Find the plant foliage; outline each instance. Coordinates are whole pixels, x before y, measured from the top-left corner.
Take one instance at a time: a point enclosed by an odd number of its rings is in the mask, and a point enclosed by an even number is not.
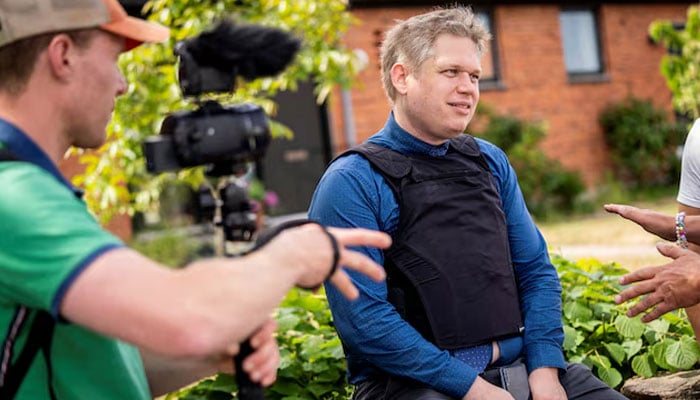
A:
[[[649,28],[649,33],[652,39],[666,48],[669,52],[662,58],[661,67],[661,72],[665,78],[668,86],[672,92],[674,105],[679,112],[686,114],[693,119],[700,118],[700,13],[697,4],[688,8],[686,21],[682,28],[678,29],[679,27],[670,21],[654,21]]]
[[[655,107],[651,101],[634,98],[628,98],[621,102],[609,106],[601,113],[599,120],[616,167],[615,176],[629,187],[636,189],[662,186],[677,183],[680,169],[680,159],[676,152],[683,143],[688,129],[685,123],[670,121],[665,111]]]
[[[584,192],[585,186],[578,172],[568,171],[556,160],[550,158],[541,150],[540,145],[545,136],[545,131],[542,125],[528,122],[514,117],[499,115],[482,104],[479,109],[480,117],[486,119],[479,121],[484,127],[474,134],[494,144],[503,150],[507,155],[518,176],[518,181],[529,208],[533,215],[541,219],[551,215],[568,214],[577,207],[580,195]]]
[[[594,259],[586,259],[573,262],[556,256],[554,260],[562,284],[563,320],[565,337],[564,348],[567,360],[571,362],[580,362],[590,367],[600,379],[612,387],[617,387],[627,379],[635,375],[650,377],[661,371],[675,371],[693,369],[700,359],[700,349],[694,337],[692,328],[682,312],[668,313],[648,324],[643,323],[639,316],[631,319],[625,315],[626,307],[614,304],[613,297],[622,289],[617,282],[620,276],[629,272],[615,264],[602,264]]]
[[[330,311],[324,293],[315,294],[296,289],[290,292],[276,313],[278,324],[278,341],[282,359],[276,383],[266,390],[265,397],[269,400],[325,400],[346,399],[350,397],[353,389],[346,383],[345,372],[345,360],[342,346],[332,324]],[[205,400],[234,399],[237,388],[235,380],[231,375],[219,374],[192,386],[166,396],[166,400]]]

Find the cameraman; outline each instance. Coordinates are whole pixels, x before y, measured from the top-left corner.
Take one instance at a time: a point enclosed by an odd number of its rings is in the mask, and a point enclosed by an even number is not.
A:
[[[0,310],[0,327],[3,333],[0,351],[0,399],[147,399],[219,371],[238,350],[238,344],[251,335],[254,353],[244,361],[244,369],[253,380],[267,386],[274,381],[279,358],[270,314],[291,287],[317,287],[330,275],[337,255],[340,264],[382,280],[382,269],[366,257],[344,246],[388,247],[391,239],[382,233],[357,229],[328,229],[312,224],[285,230],[258,251],[238,259],[214,259],[197,262],[182,270],[169,270],[129,249],[118,239],[101,228],[79,198],[79,192],[62,178],[56,166],[70,146],[95,149],[105,142],[105,128],[113,110],[115,98],[127,91],[127,83],[116,65],[119,54],[141,43],[166,40],[168,29],[127,16],[117,0],[0,0],[0,160]],[[340,268],[329,279],[347,298],[356,298],[359,292]],[[16,397],[12,394],[12,385],[19,385]]]

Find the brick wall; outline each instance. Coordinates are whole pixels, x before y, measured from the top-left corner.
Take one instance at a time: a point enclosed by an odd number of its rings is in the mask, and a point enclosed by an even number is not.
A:
[[[650,100],[671,112],[671,95],[658,69],[664,49],[648,42],[647,30],[650,23],[658,19],[668,19],[679,22],[684,21],[688,6],[695,3],[685,4],[610,4],[600,6],[599,20],[602,58],[609,80],[592,83],[569,83],[565,68],[559,26],[559,5],[504,5],[493,8],[494,25],[503,89],[482,90],[480,101],[503,113],[531,120],[545,121],[548,134],[542,145],[545,151],[568,167],[580,171],[587,183],[591,186],[600,181],[611,165],[598,119],[600,112],[608,104],[619,101],[630,95]],[[381,86],[377,46],[385,29],[393,24],[395,19],[404,19],[421,12],[428,11],[429,7],[405,7],[401,8],[373,8],[352,10],[352,14],[361,22],[346,34],[346,45],[352,49],[360,49],[368,55],[368,65],[359,75],[360,85],[351,90],[352,107],[357,140],[362,141],[382,127],[389,111],[389,106]],[[337,92],[331,100],[332,128],[337,151],[342,150],[346,144],[341,99]]]

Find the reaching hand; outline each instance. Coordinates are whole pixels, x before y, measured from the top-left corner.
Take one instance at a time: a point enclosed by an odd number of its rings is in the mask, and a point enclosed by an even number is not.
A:
[[[633,206],[613,204],[608,204],[603,207],[608,212],[617,214],[624,218],[636,223],[646,231],[656,235],[665,240],[676,240],[675,227],[675,217],[655,211],[646,209],[641,209]]]
[[[649,322],[672,310],[691,306],[700,303],[700,254],[687,250],[682,249],[674,245],[659,243],[656,248],[663,255],[674,259],[669,264],[643,268],[627,274],[620,279],[620,284],[638,283],[617,295],[614,300],[618,304],[646,294],[641,300],[627,311],[628,317],[633,317],[645,311],[650,311],[642,317],[642,321]]]
[[[324,232],[324,228],[315,224],[308,224],[284,230],[260,251],[274,253],[276,262],[282,262],[296,266],[300,274],[295,285],[305,288],[319,287],[327,278],[344,295],[349,299],[354,299],[359,296],[359,292],[342,268],[349,268],[365,274],[377,281],[384,279],[385,275],[383,268],[376,263],[372,259],[361,253],[346,248],[352,246],[366,246],[384,249],[391,245],[391,237],[385,233],[372,230],[357,228],[352,229],[334,228],[328,228],[328,233]],[[333,266],[334,257],[332,244],[329,235],[333,236],[338,246],[338,267],[332,276],[328,276]]]

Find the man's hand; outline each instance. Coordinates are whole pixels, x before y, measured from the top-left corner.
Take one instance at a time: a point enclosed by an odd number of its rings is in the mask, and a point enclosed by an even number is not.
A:
[[[287,229],[282,232],[259,252],[272,251],[276,253],[276,258],[274,262],[282,261],[299,267],[299,277],[296,282],[297,286],[304,287],[313,287],[320,286],[328,277],[333,261],[333,248],[329,238],[320,226],[313,224],[308,224],[295,228]],[[379,281],[385,278],[384,270],[370,258],[359,252],[350,250],[346,247],[357,246],[365,246],[383,249],[391,246],[391,237],[385,233],[372,230],[357,228],[353,229],[333,228],[328,228],[328,232],[334,237],[338,244],[339,256],[337,269],[330,278],[330,282],[344,295],[349,299],[354,299],[359,296],[359,292],[342,268],[348,268],[353,269],[366,275],[375,280]]]
[[[670,244],[658,243],[657,248],[662,255],[672,258],[672,262],[666,265],[642,268],[623,276],[620,280],[621,284],[639,283],[626,289],[614,298],[617,304],[645,295],[641,300],[627,311],[628,317],[633,317],[649,309],[647,314],[642,317],[642,322],[649,322],[670,311],[700,303],[700,254]]]
[[[505,390],[490,383],[478,376],[469,390],[462,400],[514,400],[513,396]]]
[[[608,212],[617,214],[626,219],[636,223],[646,231],[658,236],[663,239],[673,241],[676,239],[675,226],[675,217],[655,211],[646,209],[641,209],[633,206],[613,204],[606,204],[603,208]]]
[[[275,382],[280,361],[279,349],[276,340],[273,336],[277,328],[277,322],[271,319],[264,324],[262,328],[251,337],[250,342],[254,352],[243,361],[243,368],[253,382],[257,382],[264,386],[269,386]]]
[[[567,396],[565,391],[558,378],[558,369],[554,368],[538,368],[530,373],[528,380],[531,392],[532,400],[567,400]]]

